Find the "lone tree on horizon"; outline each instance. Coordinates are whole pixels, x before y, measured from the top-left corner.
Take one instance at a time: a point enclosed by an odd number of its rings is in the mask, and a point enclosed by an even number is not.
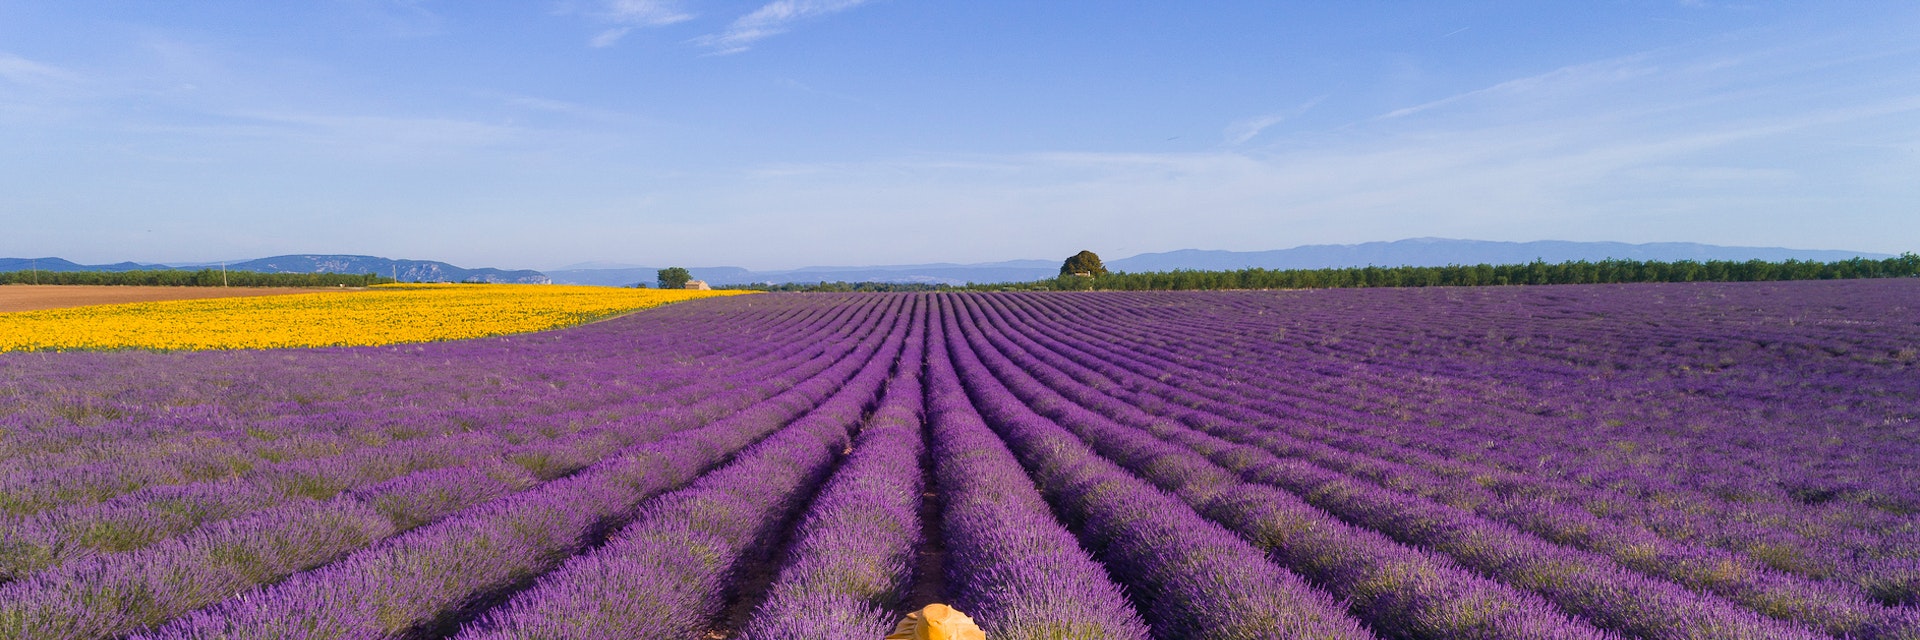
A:
[[[1059,276],[1082,275],[1090,277],[1104,275],[1108,273],[1101,260],[1096,254],[1090,251],[1083,250],[1078,253],[1066,259],[1061,268]]]
[[[660,289],[683,289],[691,277],[690,273],[687,269],[679,267],[670,267],[657,270],[657,277]]]

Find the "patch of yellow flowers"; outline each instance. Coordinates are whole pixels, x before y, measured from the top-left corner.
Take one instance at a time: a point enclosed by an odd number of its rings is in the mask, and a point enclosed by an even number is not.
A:
[[[0,352],[29,350],[120,349],[190,350],[380,345],[465,339],[545,330],[584,323],[613,315],[689,299],[745,293],[738,291],[666,290],[554,285],[460,284],[375,285],[367,290],[103,305],[0,314]]]

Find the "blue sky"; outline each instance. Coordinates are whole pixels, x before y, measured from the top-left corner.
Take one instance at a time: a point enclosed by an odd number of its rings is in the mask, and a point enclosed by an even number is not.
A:
[[[1920,249],[1920,3],[1904,2],[1040,2],[881,0],[196,1],[0,0],[0,257],[58,256],[81,261],[204,262],[291,253],[351,253],[444,260],[467,266],[551,268],[578,262],[784,267],[1063,257],[1085,247],[1110,257],[1184,248],[1247,250],[1431,236],[1500,240],[1677,241],[1894,252]]]

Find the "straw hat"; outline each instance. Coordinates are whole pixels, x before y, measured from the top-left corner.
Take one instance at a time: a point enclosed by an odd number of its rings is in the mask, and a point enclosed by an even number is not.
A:
[[[970,617],[944,604],[931,604],[922,609],[908,614],[885,640],[985,640],[985,634]]]

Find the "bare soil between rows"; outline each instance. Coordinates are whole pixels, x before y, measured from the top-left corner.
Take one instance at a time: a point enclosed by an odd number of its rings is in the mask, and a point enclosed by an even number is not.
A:
[[[94,305],[176,300],[242,297],[304,293],[365,291],[359,287],[214,287],[166,286],[66,285],[43,285],[11,284],[0,286],[0,313],[76,307]]]

